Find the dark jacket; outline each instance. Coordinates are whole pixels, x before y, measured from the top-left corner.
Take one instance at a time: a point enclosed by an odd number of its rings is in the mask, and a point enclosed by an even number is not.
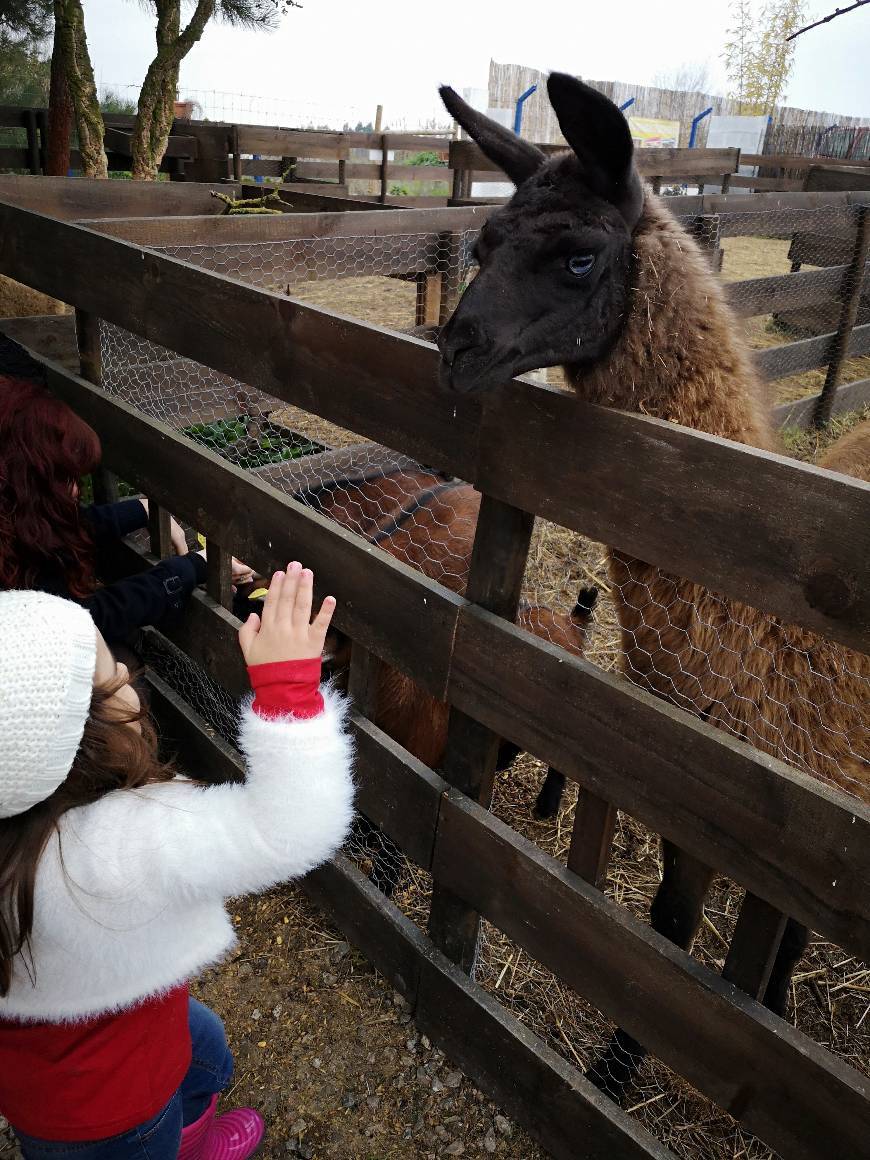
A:
[[[109,644],[124,642],[133,630],[148,625],[158,625],[165,618],[181,611],[194,588],[205,582],[206,564],[202,557],[195,553],[185,556],[174,556],[145,571],[113,582],[80,601],[89,611],[98,629]],[[82,514],[92,533],[98,557],[109,547],[130,533],[147,526],[147,515],[143,506],[136,498],[83,508]],[[55,573],[45,574],[38,586],[43,590],[69,597],[66,580],[60,569]]]

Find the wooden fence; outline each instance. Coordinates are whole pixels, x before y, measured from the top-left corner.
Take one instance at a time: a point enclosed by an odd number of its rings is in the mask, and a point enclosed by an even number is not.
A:
[[[412,1004],[419,1027],[558,1157],[667,1157],[671,1154],[461,971],[481,914],[787,1159],[863,1155],[870,1132],[869,1081],[633,918],[581,876],[548,856],[490,815],[495,736],[510,740],[582,784],[585,803],[612,802],[761,898],[861,957],[870,959],[870,809],[513,625],[534,513],[863,652],[870,652],[870,588],[862,582],[870,549],[870,486],[661,421],[591,406],[519,379],[487,401],[445,395],[437,385],[438,354],[432,346],[179,261],[145,245],[149,222],[107,222],[97,229],[0,202],[0,272],[77,306],[85,380],[49,363],[49,383],[100,433],[106,466],[206,533],[212,564],[207,594],[197,594],[173,641],[233,694],[245,691],[245,674],[226,600],[231,550],[265,572],[299,556],[314,566],[319,587],[338,595],[337,623],[353,640],[352,682],[360,809],[435,880],[430,930],[421,931],[341,856],[306,879],[305,889]],[[100,389],[96,319],[103,319],[474,484],[483,494],[466,597],[460,597]],[[486,210],[440,210],[247,220],[164,218],[151,242],[164,245],[167,231],[262,239],[376,232],[380,236],[472,230]],[[450,736],[441,774],[425,768],[370,722],[372,677],[380,660],[394,665],[451,705]],[[239,755],[213,737],[188,705],[154,679],[154,707],[181,746],[230,776],[240,773]],[[739,924],[732,944],[748,962],[747,987],[771,952]],[[581,866],[607,842],[583,824],[583,807],[567,864]],[[165,548],[156,517],[152,548]]]
[[[314,264],[324,237],[378,237],[381,248],[353,261],[354,276],[384,273],[384,248],[389,237],[400,240],[401,268],[390,269],[390,276],[418,281],[417,325],[442,323],[454,307],[472,245],[461,236],[478,228],[494,207],[490,205],[436,210],[392,209],[295,192],[297,213],[255,221],[215,216],[222,205],[210,196],[210,187],[192,183],[152,184],[0,176],[0,199],[68,220],[107,219],[93,222],[95,230],[139,244],[152,246],[238,244],[250,240],[298,240],[295,259],[301,271]],[[831,320],[808,337],[757,351],[756,364],[769,382],[827,366],[823,405],[834,413],[870,397],[870,381],[864,379],[837,393],[846,359],[870,354],[870,326],[857,306],[870,292],[870,278],[866,215],[860,208],[870,203],[870,193],[709,195],[668,198],[669,207],[688,222],[718,268],[722,261],[721,240],[733,235],[790,238],[795,272],[728,283],[725,291],[741,317],[802,312]],[[820,397],[782,411],[782,418],[804,423],[823,402]],[[355,210],[339,218],[330,211],[335,204]],[[452,255],[451,270],[442,269],[444,252]],[[800,271],[800,261],[827,268]],[[844,215],[853,206],[851,223]]]

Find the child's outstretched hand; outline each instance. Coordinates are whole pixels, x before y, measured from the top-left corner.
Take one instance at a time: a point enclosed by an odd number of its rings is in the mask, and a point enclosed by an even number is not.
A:
[[[274,574],[264,601],[262,620],[253,612],[239,631],[239,642],[248,667],[266,663],[319,658],[322,654],[326,633],[337,603],[333,597],[326,597],[315,619],[311,622],[313,591],[313,572],[297,562],[291,562],[285,572],[279,571]]]

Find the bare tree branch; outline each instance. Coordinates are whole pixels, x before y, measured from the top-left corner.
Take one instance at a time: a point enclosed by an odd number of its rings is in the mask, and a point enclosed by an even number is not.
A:
[[[804,33],[831,21],[836,18],[856,9],[869,2],[870,0],[855,0],[855,2],[849,6],[842,9],[838,8],[832,13],[800,29],[786,37],[786,41],[790,41]]]

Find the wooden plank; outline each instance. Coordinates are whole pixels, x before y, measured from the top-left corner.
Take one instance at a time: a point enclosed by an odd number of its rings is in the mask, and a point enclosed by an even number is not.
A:
[[[589,792],[580,786],[571,840],[566,865],[574,873],[598,889],[603,889],[606,878],[614,833],[618,817],[618,811],[614,806],[597,795]]]
[[[758,1001],[763,999],[774,963],[781,943],[787,920],[785,915],[757,896],[747,893],[739,913],[737,922],[723,969],[722,977]]]
[[[86,218],[110,218],[152,215],[205,214],[219,214],[224,206],[209,194],[214,186],[185,182],[158,182],[102,181],[88,178],[40,177],[0,175],[0,202],[26,207],[62,220]],[[232,196],[234,191],[232,186],[223,186],[222,191]]]
[[[807,173],[804,182],[804,188],[808,191],[827,190],[842,191],[858,191],[866,189],[870,184],[870,167],[856,169],[843,166],[826,165],[822,166],[812,166]]]
[[[835,392],[842,372],[842,368],[850,349],[863,288],[865,268],[870,247],[870,204],[858,208],[853,255],[843,279],[841,292],[842,308],[838,326],[832,345],[828,370],[813,417],[813,425],[820,428],[826,426],[831,416]],[[870,334],[870,325],[866,329]]]
[[[148,523],[149,529],[150,549],[153,555],[160,559],[164,559],[174,554],[171,538],[171,513],[155,501],[149,499],[148,512],[149,516]]]
[[[17,342],[60,364],[66,369],[77,374],[81,367],[76,335],[74,314],[62,315],[36,315],[18,318],[0,318],[0,333]]]
[[[817,1160],[819,1139],[834,1156],[860,1156],[870,1132],[870,1081],[806,1038],[637,920],[461,794],[451,791],[443,801],[432,871],[543,964],[782,1155],[800,1160]]]
[[[232,553],[217,543],[212,539],[208,539],[206,563],[207,569],[206,589],[211,598],[218,604],[227,609],[232,610]]]
[[[434,210],[370,209],[366,206],[339,217],[334,213],[308,213],[260,216],[219,216],[137,217],[115,220],[84,219],[77,223],[106,235],[138,244],[155,246],[248,243],[306,238],[317,239],[328,237],[373,237],[421,235],[472,231],[481,227],[492,207],[449,208]],[[3,196],[2,177],[0,179],[0,200]]]
[[[513,623],[518,610],[534,521],[534,516],[483,494],[474,539],[466,591],[466,598]],[[444,777],[449,783],[487,808],[491,805],[501,737],[462,712],[452,707],[449,718],[447,741],[442,761]],[[435,877],[428,929],[435,945],[468,974],[474,969],[479,931],[479,916],[452,891],[445,888]]]
[[[741,153],[741,165],[747,165],[796,170],[807,170],[814,164],[866,168],[870,163],[867,159],[855,159],[835,158],[813,155],[789,154],[755,154]]]
[[[766,380],[783,378],[825,365],[830,362],[834,354],[836,334],[831,333],[755,352],[753,356],[756,367]],[[856,357],[870,353],[870,324],[854,327],[850,335],[846,357]]]
[[[365,717],[356,712],[351,718],[351,727],[355,742],[355,779],[357,786],[356,804],[361,811],[385,833],[399,844],[410,859],[425,870],[430,869],[442,794],[449,788],[447,783],[406,751]]]
[[[775,425],[779,428],[792,427],[805,428],[809,426],[812,414],[819,399],[819,394],[774,407],[773,414]],[[833,402],[831,414],[835,415],[857,410],[870,403],[870,378],[866,378],[838,387]]]
[[[672,1155],[537,1038],[438,953],[411,922],[374,887],[357,868],[340,855],[301,881],[308,897],[327,912],[349,940],[355,943],[397,990],[417,1005],[418,1027],[463,1068],[473,1081],[538,1138],[555,1160],[673,1160]]]
[[[726,296],[731,307],[741,317],[772,313],[794,309],[803,309],[830,302],[838,294],[848,267],[843,264],[824,269],[730,282],[725,285]],[[865,283],[870,276],[870,263],[866,263],[864,270]]]
[[[322,516],[154,420],[82,381],[48,366],[49,386],[94,427],[101,439],[105,463],[157,501],[169,506],[201,531],[266,575],[300,556],[314,567],[318,592],[335,592],[339,597],[336,619],[337,626],[390,663],[413,673],[415,680],[434,695],[442,697],[446,686],[451,641],[461,601],[454,594],[383,552],[373,552],[370,544]]]
[[[147,688],[150,709],[158,725],[162,750],[170,752],[183,753],[185,771],[197,779],[213,784],[224,782],[242,782],[246,779],[244,763],[239,753],[207,727],[184,699],[180,697],[154,671],[146,670],[142,678]]]
[[[868,552],[870,484],[848,483],[803,464],[650,418],[587,405],[560,391],[518,379],[482,405],[478,399],[448,395],[438,387],[439,353],[431,345],[334,314],[27,211],[0,205],[0,268],[46,293],[60,294],[118,324],[265,391],[466,480],[504,502],[531,511],[725,594],[860,649],[870,647],[870,590],[848,578],[862,576]],[[843,596],[821,607],[818,595],[821,572]],[[870,340],[870,326],[855,329],[849,353],[857,354]],[[250,353],[250,334],[260,336],[256,357]]]
[[[735,188],[749,188],[757,191],[794,192],[804,189],[802,180],[777,177],[756,177],[733,174],[730,178],[730,187]]]
[[[319,131],[314,133],[305,131],[239,124],[238,129],[239,147],[242,154],[258,153],[265,156],[313,158],[348,159],[349,144],[344,133]]]
[[[787,766],[614,676],[478,609],[465,606],[459,619],[448,693],[451,704],[623,810],[704,862],[864,959],[870,958],[870,807]],[[490,657],[500,657],[496,673]]]

